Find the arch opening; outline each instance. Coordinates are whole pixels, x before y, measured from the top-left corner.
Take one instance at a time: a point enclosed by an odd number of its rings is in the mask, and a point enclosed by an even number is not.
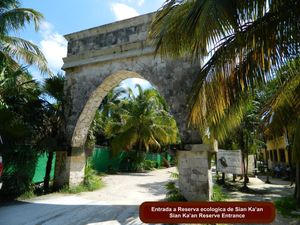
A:
[[[107,76],[103,81],[92,93],[85,104],[83,109],[78,119],[72,136],[71,143],[71,148],[78,148],[83,149],[86,142],[88,133],[93,120],[98,109],[102,102],[109,92],[119,85],[124,81],[130,79],[141,79],[145,81],[143,84],[148,83],[144,89],[151,88],[155,88],[159,94],[159,90],[138,73],[130,71],[122,70]],[[128,87],[128,84],[124,85]],[[135,83],[134,81],[131,83]]]

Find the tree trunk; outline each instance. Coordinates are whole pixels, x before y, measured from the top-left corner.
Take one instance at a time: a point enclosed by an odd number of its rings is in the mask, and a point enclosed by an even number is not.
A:
[[[270,180],[269,179],[270,174],[269,163],[268,165],[269,159],[269,151],[268,153],[266,146],[265,149],[266,155],[266,159],[267,163],[266,161],[267,167],[267,175],[265,183],[270,184],[271,184]]]
[[[243,188],[246,189],[247,188],[247,184],[246,171],[245,157],[245,153],[241,154],[243,155],[243,177],[244,175]]]
[[[233,174],[233,182],[236,182],[236,179],[237,175],[235,174]]]
[[[248,159],[249,153],[248,155],[248,150],[246,150],[246,165],[245,178],[244,178],[246,183],[249,183],[248,168],[249,162],[248,164],[249,160],[249,157]]]
[[[219,181],[219,174],[217,168],[217,153],[215,153],[214,156],[215,156],[215,160],[216,172],[217,181]]]
[[[246,161],[245,163],[246,159],[245,160],[246,152],[246,148],[244,138],[244,133],[242,128],[240,131],[240,133],[239,142],[242,153],[243,169],[243,178],[244,176],[243,188],[241,189],[246,190],[248,189],[247,185],[247,181],[248,179],[246,169],[247,169],[246,166]]]
[[[296,173],[295,186],[296,200],[299,206],[300,204],[300,163],[296,163]]]
[[[170,163],[165,156],[161,156],[163,160],[163,165],[168,168],[172,167],[171,166]]]
[[[225,174],[226,173],[222,172],[222,178],[221,183],[224,184],[225,184]]]
[[[48,155],[48,159],[47,162],[45,175],[44,182],[44,192],[47,193],[49,192],[49,189],[50,175],[52,167],[52,162],[54,154],[53,150],[52,152],[51,150]]]

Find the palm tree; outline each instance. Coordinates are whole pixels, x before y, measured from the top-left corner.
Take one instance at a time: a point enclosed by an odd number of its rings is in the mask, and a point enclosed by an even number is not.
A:
[[[38,30],[39,22],[43,18],[42,14],[33,9],[27,8],[21,8],[18,0],[1,0],[0,5],[0,59],[5,60],[15,69],[20,67],[19,64],[20,61],[30,65],[36,65],[40,71],[44,72],[51,73],[48,68],[46,60],[43,54],[38,47],[31,42],[23,39],[19,37],[12,36],[11,34],[23,29],[29,23],[33,22],[36,30]]]
[[[190,100],[190,110],[189,123],[200,130],[204,137],[208,130],[216,130],[215,134],[216,138],[225,138],[242,120],[243,98],[249,98],[248,92],[259,85],[264,85],[276,76],[276,71],[284,65],[290,66],[289,61],[298,57],[300,50],[300,0],[252,0],[248,1],[226,0],[167,0],[155,17],[150,30],[150,36],[156,46],[156,50],[164,57],[168,56],[177,57],[190,57],[193,62],[198,60],[203,64],[194,86]],[[292,121],[300,115],[291,107],[292,103],[296,110],[300,101],[299,91],[298,74],[291,81],[281,84],[279,93],[273,102],[272,113],[273,123],[269,125],[269,131],[272,126],[282,127],[283,122]],[[293,89],[299,92],[288,91],[289,100],[280,100],[287,92],[282,89]],[[277,122],[280,116],[279,110],[285,113],[284,120],[280,118],[281,122]],[[235,118],[230,115],[238,115],[237,120],[226,120],[231,118]],[[287,115],[292,115],[293,119],[286,119]],[[214,127],[222,127],[220,133]],[[300,202],[300,187],[298,193],[298,202]],[[293,153],[299,154],[299,149]],[[295,159],[300,159],[297,154]],[[227,121],[224,126],[223,121]]]
[[[118,104],[122,98],[122,94],[124,97],[126,93],[127,93],[125,89],[119,86],[117,86],[107,94],[101,103],[101,104],[99,107],[99,111],[102,112],[103,116],[108,117],[113,106]]]
[[[6,164],[3,177],[4,185],[0,192],[6,196],[13,195],[13,196],[21,194],[29,190],[32,179],[39,150],[33,147],[37,142],[41,132],[40,128],[42,127],[44,110],[43,101],[39,98],[41,91],[38,83],[34,81],[28,72],[23,67],[15,70],[7,66],[5,62],[0,60],[0,124],[1,146],[0,150]]]
[[[267,87],[266,94],[271,96],[271,98],[266,105],[263,111],[265,126],[265,135],[271,139],[277,138],[281,136],[285,133],[288,141],[288,147],[292,152],[292,159],[296,166],[296,178],[295,197],[300,205],[300,147],[299,145],[300,127],[300,58],[298,58],[290,62],[279,70],[277,74],[277,79],[274,79]]]
[[[165,145],[178,142],[178,131],[175,120],[171,116],[165,109],[165,106],[161,97],[158,97],[158,93],[155,89],[144,90],[138,85],[137,85],[139,92],[138,96],[131,94],[128,94],[130,98],[122,100],[111,114],[106,123],[104,128],[105,134],[111,140],[112,152],[115,153],[121,150],[129,150],[134,146],[135,146],[137,154],[147,151],[151,148],[160,149],[162,145]],[[128,92],[132,93],[132,89]]]
[[[219,123],[231,106],[239,108],[237,105],[246,90],[252,89],[258,84],[263,84],[271,78],[274,71],[299,54],[300,48],[300,40],[299,33],[300,1],[290,0],[254,0],[248,1],[220,0],[168,0],[158,12],[152,24],[150,34],[159,53],[163,56],[170,56],[177,57],[188,56],[193,60],[208,61],[203,65],[193,88],[190,103],[190,124],[204,130],[208,127]]]
[[[110,117],[112,113],[118,105],[127,92],[124,88],[118,86],[114,88],[105,96],[105,97],[102,101],[96,113],[89,130],[88,132],[87,139],[85,145],[85,150],[86,156],[90,156],[94,148],[96,143],[99,144],[105,144],[108,142],[107,141],[104,134],[104,127],[108,118]]]
[[[63,127],[64,123],[63,109],[64,97],[64,85],[65,77],[59,73],[57,76],[54,76],[45,80],[42,90],[43,90],[44,111],[43,124],[41,128],[41,132],[39,142],[39,147],[45,151],[47,149],[48,157],[45,174],[44,183],[44,191],[47,192],[49,191],[49,187],[50,175],[54,153],[54,151],[62,148],[64,141]]]
[[[30,74],[23,68],[16,70],[11,69],[4,61],[0,61],[0,125],[0,133],[5,143],[3,146],[9,150],[12,146],[28,144],[34,144],[37,140],[40,124],[42,124],[43,113],[43,101],[39,98],[41,91],[37,82],[33,80]]]

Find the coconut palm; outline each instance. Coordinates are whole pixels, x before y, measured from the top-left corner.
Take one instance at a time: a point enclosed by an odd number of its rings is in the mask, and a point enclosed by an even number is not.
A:
[[[158,97],[158,93],[155,89],[143,90],[141,86],[137,85],[139,92],[137,96],[131,94],[130,98],[122,100],[111,114],[106,123],[104,131],[106,135],[111,141],[112,150],[114,154],[121,150],[129,150],[134,146],[137,152],[144,152],[152,148],[160,149],[162,145],[165,145],[178,142],[178,131],[175,120],[171,116],[166,110],[161,97]]]
[[[5,64],[5,62],[0,60],[0,127],[1,145],[0,150],[6,164],[3,177],[4,184],[1,190],[1,195],[7,196],[11,195],[15,196],[21,194],[30,189],[30,185],[34,174],[35,164],[39,151],[38,149],[31,147],[36,144],[41,131],[44,111],[43,102],[39,97],[41,93],[38,83],[34,81],[28,72],[23,67],[15,70]]]
[[[47,192],[49,191],[49,187],[50,175],[54,153],[54,152],[63,148],[64,138],[63,130],[64,120],[63,111],[64,85],[65,77],[59,73],[58,75],[46,79],[42,88],[43,93],[44,109],[43,124],[41,128],[42,132],[41,131],[39,142],[40,148],[47,151],[48,157],[45,174],[44,183],[44,191]]]
[[[41,93],[38,83],[34,81],[29,73],[23,68],[16,70],[11,69],[4,61],[0,61],[0,125],[0,134],[5,143],[4,143],[3,147],[9,149],[11,146],[29,144],[34,144],[37,138],[32,138],[37,136],[39,132],[39,128],[42,123],[43,113],[43,101],[38,97]],[[33,115],[32,111],[36,112]]]
[[[271,139],[275,139],[281,136],[285,133],[288,141],[288,147],[292,152],[292,160],[296,165],[296,181],[295,196],[300,204],[300,148],[299,144],[300,132],[300,65],[300,59],[298,58],[290,62],[279,70],[277,75],[277,79],[273,80],[267,87],[266,94],[271,96],[271,100],[269,100],[264,109],[265,135]]]
[[[202,129],[219,123],[231,106],[235,106],[245,91],[253,88],[258,84],[264,83],[273,77],[273,72],[283,65],[290,59],[295,58],[300,50],[299,24],[300,10],[300,1],[296,0],[262,0],[241,1],[233,0],[168,0],[155,16],[150,32],[159,53],[163,56],[169,56],[178,57],[187,56],[194,60],[207,61],[202,67],[194,86],[191,97],[190,124]]]
[[[49,69],[48,69],[46,60],[44,56],[38,47],[31,42],[18,37],[10,35],[16,33],[24,28],[27,24],[29,24],[33,22],[36,30],[38,30],[39,22],[43,18],[42,14],[33,9],[27,8],[21,8],[19,0],[1,0],[0,5],[0,60],[7,60],[10,66],[17,68],[19,67],[19,62],[23,62],[30,65],[36,65],[40,71],[50,73]]]

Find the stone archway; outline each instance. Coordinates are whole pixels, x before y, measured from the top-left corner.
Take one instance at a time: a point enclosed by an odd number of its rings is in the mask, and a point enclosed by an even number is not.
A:
[[[185,150],[190,150],[194,153],[180,154],[179,169],[181,176],[181,189],[185,189],[185,195],[190,199],[196,200],[209,198],[210,194],[211,180],[209,173],[210,166],[208,161],[209,151],[207,147],[199,145],[201,142],[198,132],[187,127],[187,119],[189,111],[188,104],[188,97],[200,67],[198,63],[192,65],[188,59],[163,59],[155,53],[155,49],[148,38],[148,29],[154,14],[147,14],[138,17],[70,34],[65,36],[68,41],[68,54],[64,61],[63,68],[66,72],[65,94],[66,102],[65,108],[66,128],[66,140],[71,149],[68,155],[58,156],[56,171],[56,182],[61,184],[66,183],[74,186],[83,180],[85,162],[83,149],[88,130],[96,111],[102,100],[112,88],[126,78],[144,78],[157,88],[160,94],[164,97],[170,108],[171,113],[175,118],[183,143],[187,146]]]
[[[143,79],[143,77],[136,73],[131,71],[126,71],[122,70],[112,74],[106,78],[104,80],[92,93],[85,105],[80,115],[75,127],[72,137],[71,142],[71,146],[74,148],[79,148],[84,146],[89,128],[93,119],[95,115],[96,111],[104,98],[108,93],[111,90],[122,81],[128,78],[139,78]]]

